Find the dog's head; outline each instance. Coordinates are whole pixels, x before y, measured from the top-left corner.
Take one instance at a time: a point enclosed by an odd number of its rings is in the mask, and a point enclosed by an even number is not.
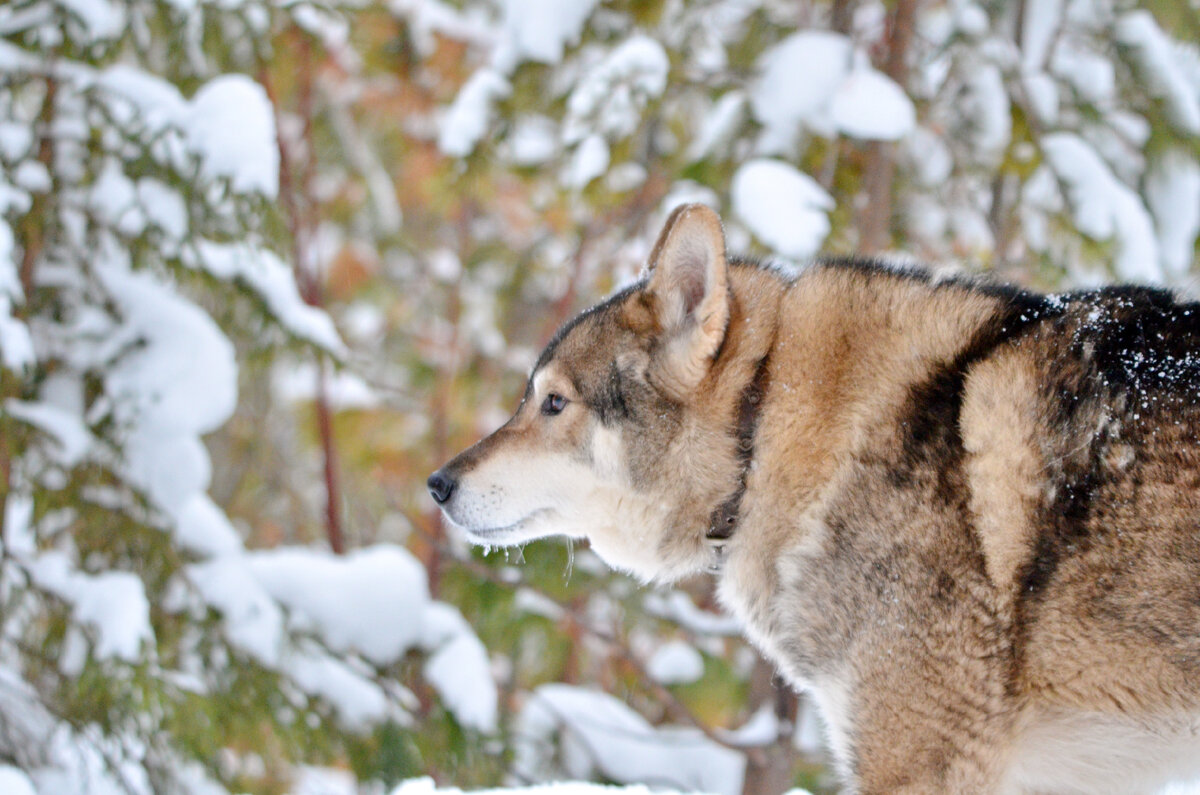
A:
[[[710,560],[704,534],[710,512],[736,474],[736,453],[727,431],[728,418],[707,404],[708,382],[730,318],[729,270],[720,220],[710,208],[691,204],[673,212],[651,254],[649,277],[578,316],[562,327],[537,360],[518,410],[505,425],[446,464],[428,479],[429,490],[448,518],[479,544],[507,546],[554,534],[588,539],[593,549],[610,564],[645,579],[674,579],[703,567]]]

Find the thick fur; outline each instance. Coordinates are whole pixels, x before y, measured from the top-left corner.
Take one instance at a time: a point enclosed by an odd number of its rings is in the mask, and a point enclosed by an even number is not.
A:
[[[719,221],[710,210],[692,206],[672,216],[652,258],[650,278],[586,312],[557,334],[534,369],[523,403],[509,423],[440,470],[456,484],[445,513],[481,544],[513,544],[553,533],[586,538],[609,563],[647,580],[670,580],[709,568],[714,554],[704,537],[711,513],[739,484],[735,415],[741,394],[766,356],[770,387],[762,405],[739,523],[718,575],[722,602],[743,620],[748,635],[796,686],[811,692],[828,726],[830,742],[849,791],[866,793],[1151,793],[1172,780],[1200,776],[1200,307],[1154,289],[1123,286],[1051,297],[858,262],[820,261],[793,278],[751,263],[726,262]],[[567,399],[561,414],[542,411],[551,392]]]

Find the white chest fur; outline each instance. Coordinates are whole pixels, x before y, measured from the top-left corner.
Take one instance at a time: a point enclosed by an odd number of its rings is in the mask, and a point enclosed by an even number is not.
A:
[[[1006,778],[1006,792],[1053,792],[1065,795],[1158,793],[1168,783],[1200,779],[1200,715],[1181,716],[1155,721],[1138,721],[1126,716],[1062,711],[1045,711],[1034,716],[1021,736]]]

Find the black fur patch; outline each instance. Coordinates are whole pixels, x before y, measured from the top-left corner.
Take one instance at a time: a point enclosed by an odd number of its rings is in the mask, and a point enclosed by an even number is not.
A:
[[[604,425],[611,426],[619,421],[628,419],[631,415],[630,411],[625,399],[622,374],[614,360],[610,365],[607,378],[600,382],[594,394],[586,396],[588,407],[597,414]]]
[[[1156,391],[1200,384],[1200,303],[1176,303],[1172,294],[1164,290],[1133,286],[1116,286],[1088,292],[1068,295],[1064,297],[1081,319],[1073,344],[1073,353],[1081,356],[1085,348],[1091,348],[1095,366],[1106,386],[1117,390]]]
[[[1021,593],[1028,598],[1037,598],[1041,596],[1068,552],[1077,552],[1088,547],[1091,542],[1088,521],[1100,483],[1095,462],[1086,470],[1066,475],[1067,482],[1059,491],[1048,512],[1051,521],[1037,539],[1033,557],[1020,576]]]
[[[935,475],[934,496],[941,504],[952,505],[961,501],[963,477],[961,470],[963,449],[959,425],[966,371],[956,364],[951,364],[935,374],[927,381],[912,388],[909,395],[909,409],[901,426],[904,430],[902,457],[892,475],[894,483],[913,482],[915,474],[931,472]]]
[[[1080,407],[1097,398],[1111,406],[1124,405],[1123,416],[1116,417],[1129,433],[1137,433],[1138,422],[1162,411],[1175,411],[1180,401],[1191,401],[1200,383],[1200,304],[1177,303],[1170,292],[1138,286],[1114,286],[1098,290],[1064,295],[1061,299],[1070,312],[1062,322],[1063,330],[1073,334],[1068,359],[1057,366],[1053,382],[1047,385],[1052,423],[1062,428],[1073,428]],[[1094,514],[1101,490],[1107,487],[1101,458],[1110,441],[1108,429],[1102,427],[1089,440],[1090,449],[1080,450],[1076,461],[1067,463],[1031,560],[1020,575],[1021,594],[1036,600],[1043,597],[1064,560],[1089,548],[1106,523]]]
[[[892,484],[901,487],[912,482],[919,473],[935,472],[934,496],[944,504],[953,505],[963,500],[965,477],[962,470],[964,452],[959,425],[965,380],[972,366],[1003,344],[1020,336],[1038,323],[1057,317],[1062,312],[1059,306],[1041,296],[1011,288],[1003,292],[1008,302],[1005,310],[982,328],[955,358],[932,373],[924,382],[914,385],[910,390],[906,407],[901,414],[902,454],[890,473]],[[918,278],[922,272],[915,272],[912,278]]]

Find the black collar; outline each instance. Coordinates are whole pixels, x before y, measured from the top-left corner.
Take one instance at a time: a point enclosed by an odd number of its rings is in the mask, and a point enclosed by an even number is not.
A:
[[[726,544],[736,530],[742,499],[746,489],[748,474],[753,460],[754,442],[762,402],[769,384],[768,355],[758,361],[754,377],[742,392],[737,415],[737,445],[740,470],[736,487],[726,500],[716,507],[710,517],[706,538],[712,545],[719,561]]]

